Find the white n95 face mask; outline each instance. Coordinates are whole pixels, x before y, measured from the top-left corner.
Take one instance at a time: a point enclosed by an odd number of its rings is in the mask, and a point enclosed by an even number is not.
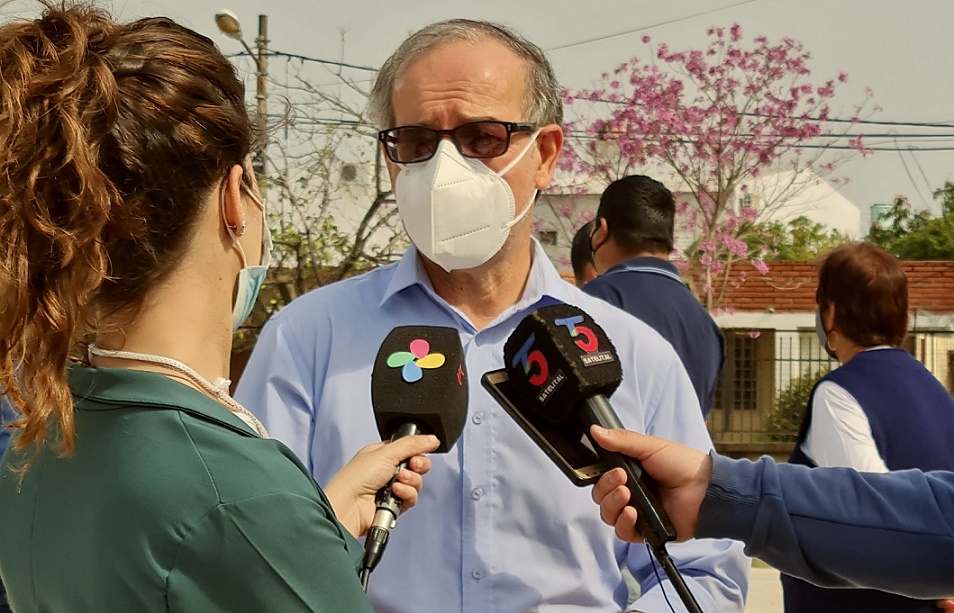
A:
[[[513,193],[503,176],[519,162],[535,142],[539,131],[534,133],[524,150],[500,172],[493,171],[480,160],[463,157],[449,139],[442,139],[434,156],[424,163],[402,165],[395,181],[395,196],[399,211],[410,239],[423,255],[447,271],[474,268],[486,262],[499,252],[509,236],[510,229],[524,217],[531,208],[536,189],[519,217],[515,217],[515,201]]]

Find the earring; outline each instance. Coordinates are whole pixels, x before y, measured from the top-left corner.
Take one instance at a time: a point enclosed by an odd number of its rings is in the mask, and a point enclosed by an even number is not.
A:
[[[244,236],[248,224],[247,220],[243,220],[240,228],[235,225],[227,224],[228,228],[234,231],[238,228],[237,236],[241,237]]]

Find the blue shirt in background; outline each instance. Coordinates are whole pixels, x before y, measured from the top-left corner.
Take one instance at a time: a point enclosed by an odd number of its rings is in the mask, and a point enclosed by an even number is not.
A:
[[[628,592],[619,565],[626,564],[641,586],[642,595],[633,608],[648,611],[669,610],[656,577],[662,577],[670,602],[679,600],[664,574],[653,566],[645,546],[622,543],[602,521],[587,488],[576,488],[478,383],[483,373],[503,367],[503,344],[529,312],[555,300],[582,307],[605,330],[619,353],[624,380],[611,400],[625,428],[677,440],[707,452],[712,447],[691,383],[671,346],[645,324],[563,281],[539,245],[535,245],[534,262],[521,299],[479,332],[460,311],[437,296],[413,246],[397,263],[308,293],[287,306],[266,325],[237,389],[237,399],[261,419],[271,435],[290,446],[323,485],[363,446],[380,440],[371,406],[371,371],[380,343],[394,327],[402,325],[448,326],[458,330],[463,345],[469,386],[468,419],[460,440],[448,454],[431,454],[432,465],[416,507],[399,520],[382,561],[371,578],[369,597],[378,613],[573,611],[616,612],[625,609]],[[704,540],[668,546],[703,611],[742,612],[750,563],[736,541]]]
[[[672,345],[687,371],[698,399],[704,418],[710,412],[725,354],[724,336],[715,321],[681,280],[677,268],[669,261],[655,257],[637,257],[618,264],[584,286],[583,291],[606,301],[633,315],[650,326]]]

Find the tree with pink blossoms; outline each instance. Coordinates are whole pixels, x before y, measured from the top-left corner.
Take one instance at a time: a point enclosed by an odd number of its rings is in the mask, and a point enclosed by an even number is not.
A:
[[[729,270],[736,262],[749,261],[764,275],[768,250],[751,252],[746,243],[762,222],[772,217],[804,189],[829,175],[849,157],[868,153],[854,127],[871,98],[871,91],[843,117],[836,117],[833,105],[837,87],[848,80],[844,72],[824,82],[812,82],[808,53],[791,37],[772,44],[764,35],[744,43],[740,26],[709,28],[706,49],[676,52],[663,43],[654,46],[647,35],[642,39],[655,58],[647,63],[635,57],[603,75],[596,89],[565,92],[565,100],[578,118],[567,124],[568,146],[559,166],[569,191],[592,188],[630,174],[650,174],[663,181],[676,194],[680,253],[675,254],[693,273],[696,293],[709,310],[717,307],[727,287]]]

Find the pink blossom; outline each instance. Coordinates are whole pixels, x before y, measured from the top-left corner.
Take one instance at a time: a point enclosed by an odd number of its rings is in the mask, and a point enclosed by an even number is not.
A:
[[[843,101],[831,102],[847,79],[844,72],[827,81],[811,80],[810,57],[800,43],[788,37],[774,43],[764,36],[755,36],[750,44],[742,42],[742,28],[736,23],[727,28],[711,27],[707,46],[697,49],[674,50],[664,43],[656,43],[655,60],[648,64],[635,57],[621,64],[594,89],[566,94],[594,114],[569,130],[568,134],[586,134],[586,138],[567,140],[580,155],[560,160],[561,171],[581,174],[579,183],[613,180],[623,173],[644,172],[654,175],[656,166],[680,176],[676,223],[697,245],[680,257],[687,265],[704,267],[707,276],[701,295],[709,300],[720,294],[727,284],[745,281],[745,274],[727,277],[735,262],[747,261],[761,274],[767,274],[768,246],[752,254],[748,247],[749,228],[760,220],[761,202],[753,180],[782,168],[834,171],[834,158],[819,159],[809,144],[838,141],[818,137],[836,134],[846,126],[829,120],[837,118],[830,108],[843,108]],[[618,159],[607,160],[595,155],[598,141],[611,139],[618,144]],[[848,134],[850,146],[862,154],[870,153],[858,135]],[[739,204],[738,198],[753,193],[752,205]],[[867,99],[853,111],[853,117],[861,118]],[[611,105],[594,104],[602,99],[620,103]]]

